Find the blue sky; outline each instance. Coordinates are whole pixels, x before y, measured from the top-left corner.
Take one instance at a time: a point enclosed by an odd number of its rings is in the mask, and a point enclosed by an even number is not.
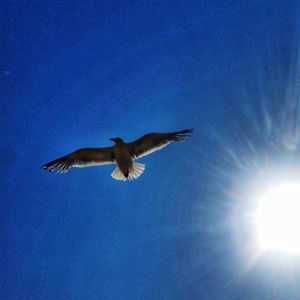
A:
[[[295,299],[300,296],[299,284],[300,276],[298,259],[263,256],[249,267],[244,267],[248,257],[247,242],[252,238],[235,215],[244,215],[238,184],[255,176],[255,168],[279,157],[296,167],[299,150],[297,109],[292,104],[297,103],[299,12],[296,1],[73,1],[8,1],[0,12],[1,48],[0,64],[1,116],[1,219],[1,299]],[[74,169],[65,175],[44,173],[40,168],[42,164],[79,148],[110,146],[109,137],[120,136],[129,142],[148,132],[175,131],[195,127],[194,136],[183,143],[175,144],[140,160],[147,165],[143,176],[134,182],[122,183],[111,180],[112,167]],[[239,167],[248,157],[252,164],[245,169]],[[276,263],[288,272],[284,274],[274,267]]]

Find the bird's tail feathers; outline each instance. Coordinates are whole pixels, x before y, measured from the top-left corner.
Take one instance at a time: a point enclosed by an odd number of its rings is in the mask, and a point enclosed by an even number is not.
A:
[[[128,179],[131,180],[136,179],[141,176],[145,169],[145,165],[140,163],[134,162],[133,161],[132,167],[129,173]]]
[[[118,166],[116,166],[116,167],[112,173],[111,174],[112,178],[116,179],[114,180],[119,180],[126,181],[126,178],[122,171],[120,170]]]
[[[125,176],[118,166],[117,166],[111,174],[112,177],[116,180],[121,180],[123,181],[136,179],[141,176],[145,168],[145,165],[140,163],[135,162],[134,161],[130,170],[127,179]]]

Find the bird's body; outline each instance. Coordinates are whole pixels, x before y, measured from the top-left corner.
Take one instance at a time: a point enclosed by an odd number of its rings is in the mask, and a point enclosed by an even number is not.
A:
[[[118,166],[125,176],[126,177],[128,177],[129,172],[132,167],[133,161],[129,152],[128,149],[127,144],[122,141],[118,141],[113,148],[113,150],[116,160]]]
[[[43,169],[60,173],[65,173],[72,167],[83,167],[110,164],[117,164],[117,166],[111,175],[115,180],[130,180],[138,178],[143,172],[146,167],[142,164],[136,162],[137,159],[163,148],[173,141],[181,141],[191,133],[193,129],[189,129],[170,133],[153,133],[147,134],[135,141],[130,143],[126,143],[120,138],[111,138],[110,140],[115,141],[115,146],[104,148],[83,148],[48,163],[43,166]]]

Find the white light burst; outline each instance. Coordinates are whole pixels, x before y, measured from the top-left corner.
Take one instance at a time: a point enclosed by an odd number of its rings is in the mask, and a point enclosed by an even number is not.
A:
[[[269,189],[259,200],[258,210],[256,216],[256,221],[258,240],[260,246],[262,250],[278,250],[284,252],[300,253],[300,183],[286,183]]]

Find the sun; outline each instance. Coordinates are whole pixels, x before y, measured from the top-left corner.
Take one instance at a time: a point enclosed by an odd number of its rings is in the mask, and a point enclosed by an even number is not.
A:
[[[300,253],[300,183],[285,183],[269,189],[260,197],[256,217],[256,226],[259,246],[263,250],[274,250],[291,253]]]

